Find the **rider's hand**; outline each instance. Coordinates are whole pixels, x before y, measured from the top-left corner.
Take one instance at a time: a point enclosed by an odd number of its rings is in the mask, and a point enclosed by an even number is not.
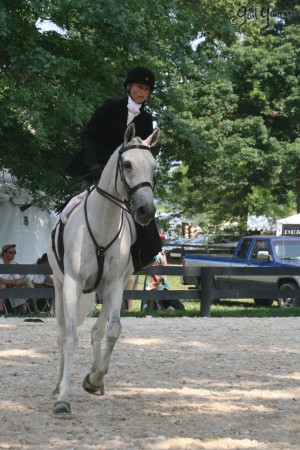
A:
[[[90,166],[89,171],[93,178],[95,184],[97,184],[98,183],[101,176],[103,170],[103,166],[99,164],[92,164],[94,165]]]

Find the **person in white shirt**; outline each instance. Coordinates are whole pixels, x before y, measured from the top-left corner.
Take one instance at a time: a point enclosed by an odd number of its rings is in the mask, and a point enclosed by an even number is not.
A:
[[[37,274],[31,276],[31,280],[33,284],[33,286],[37,288],[42,287],[53,287],[53,279],[51,275],[47,274]],[[37,259],[37,264],[49,265],[47,254],[48,253],[44,253],[41,258]],[[49,302],[50,308],[49,312],[50,316],[54,316],[55,314],[55,298],[51,298]],[[31,305],[32,303],[34,309],[38,311],[37,305],[37,301],[35,298],[31,299]]]
[[[0,289],[14,287],[26,287],[26,281],[21,279],[20,275],[16,274],[0,274]],[[2,256],[0,259],[0,264],[16,264],[14,260],[16,253],[16,244],[7,244],[2,247]],[[27,308],[26,299],[18,299],[12,298],[10,301],[12,308],[20,307],[21,314],[25,314]],[[5,313],[4,308],[5,299],[0,299],[0,315]]]

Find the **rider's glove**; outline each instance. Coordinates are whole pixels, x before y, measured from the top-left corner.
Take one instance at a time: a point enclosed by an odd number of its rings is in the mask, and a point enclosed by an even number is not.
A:
[[[98,184],[99,181],[103,170],[103,166],[100,164],[92,164],[94,165],[90,166],[89,171],[91,175],[93,178],[95,184]]]

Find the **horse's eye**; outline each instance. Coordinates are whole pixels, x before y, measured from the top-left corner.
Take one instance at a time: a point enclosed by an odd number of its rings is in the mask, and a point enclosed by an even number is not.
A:
[[[126,170],[130,170],[132,167],[132,166],[131,162],[127,161],[126,160],[123,164],[124,169]]]

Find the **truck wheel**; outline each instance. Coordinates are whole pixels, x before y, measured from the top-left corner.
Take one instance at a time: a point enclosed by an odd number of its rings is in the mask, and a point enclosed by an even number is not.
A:
[[[258,306],[262,306],[271,307],[273,303],[273,299],[254,299],[255,305]]]
[[[299,299],[293,298],[278,298],[278,307],[285,308],[298,306],[299,304]],[[293,289],[298,289],[298,287],[296,283],[290,282],[288,282],[279,287],[281,288],[279,289],[288,289],[286,288]]]

